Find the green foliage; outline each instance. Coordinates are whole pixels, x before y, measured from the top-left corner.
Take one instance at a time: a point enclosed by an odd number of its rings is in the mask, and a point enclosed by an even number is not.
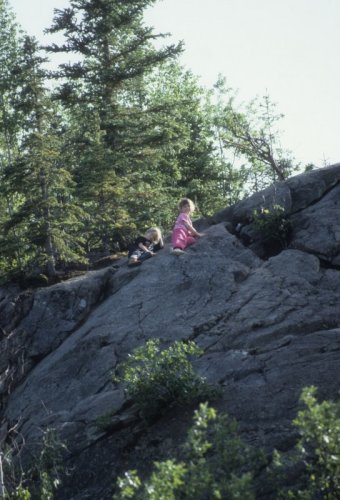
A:
[[[286,179],[297,167],[294,165],[293,160],[289,152],[283,150],[280,145],[279,138],[279,131],[277,128],[277,123],[284,115],[276,113],[276,106],[270,99],[268,95],[264,95],[262,99],[255,98],[249,103],[244,111],[240,111],[235,108],[235,96],[231,95],[224,109],[224,132],[222,138],[223,143],[225,147],[234,150],[235,154],[245,158],[249,161],[251,170],[256,173],[255,180],[257,183],[260,176],[262,183]],[[260,189],[264,188],[263,184]]]
[[[79,216],[82,210],[72,200],[71,190],[74,185],[70,173],[62,166],[60,158],[61,146],[60,132],[61,120],[56,107],[49,97],[45,84],[45,74],[42,68],[43,59],[39,56],[37,41],[27,36],[23,39],[21,56],[16,69],[17,101],[13,106],[22,115],[22,129],[21,140],[15,158],[4,170],[4,179],[7,192],[16,200],[2,228],[5,238],[0,238],[1,253],[8,262],[8,266],[10,270],[13,257],[13,248],[19,238],[25,253],[17,263],[17,267],[22,270],[40,268],[50,276],[55,275],[55,262],[65,260],[84,261],[80,245],[81,237],[75,237],[75,228],[80,226]]]
[[[136,470],[132,470],[125,473],[123,477],[119,477],[117,483],[121,493],[117,497],[117,499],[122,500],[133,498],[136,498],[136,494],[138,490],[142,486],[142,482],[139,477]]]
[[[136,471],[128,471],[123,477],[118,479],[119,492],[113,497],[117,500],[128,499],[151,499],[174,500],[179,499],[196,500],[208,498],[212,499],[251,500],[255,499],[253,480],[253,473],[260,467],[263,462],[260,454],[252,452],[241,440],[237,434],[237,425],[235,421],[226,416],[218,416],[215,410],[205,403],[200,405],[199,409],[195,412],[193,425],[189,431],[187,439],[183,447],[184,460],[180,462],[173,460],[154,463],[154,469],[149,479],[143,483]]]
[[[115,244],[124,245],[126,234],[138,224],[134,218],[143,216],[146,227],[154,222],[159,226],[163,225],[161,220],[153,221],[153,209],[150,205],[150,200],[155,204],[163,186],[159,181],[162,176],[161,169],[155,166],[159,158],[161,145],[172,140],[163,133],[162,119],[164,115],[164,105],[159,105],[155,111],[149,100],[145,98],[146,92],[144,80],[154,68],[165,61],[175,57],[182,51],[182,44],[171,45],[156,49],[150,42],[161,35],[154,35],[152,29],[143,25],[142,12],[156,0],[133,0],[126,2],[83,0],[74,0],[71,12],[68,8],[56,12],[50,32],[63,34],[66,42],[60,46],[53,44],[46,49],[52,52],[71,52],[81,60],[68,65],[61,65],[56,76],[63,79],[55,95],[67,109],[72,121],[68,132],[74,152],[68,154],[77,183],[77,194],[88,213],[85,228],[87,250],[108,251]]]
[[[4,172],[13,162],[17,154],[23,125],[23,118],[16,108],[18,79],[16,73],[21,55],[21,45],[19,28],[15,21],[13,13],[10,8],[7,0],[2,0],[0,4],[0,43],[1,47],[0,62],[1,71],[0,76],[0,280],[6,278],[7,270],[16,269],[20,264],[23,257],[22,241],[15,230],[6,235],[3,230],[12,214],[17,200],[15,193],[11,191],[4,177]],[[8,251],[6,256],[5,247]]]
[[[31,494],[27,488],[24,488],[20,483],[20,485],[16,487],[14,491],[9,495],[10,500],[29,500],[32,498]]]
[[[274,450],[272,457],[272,461],[266,481],[275,486],[276,498],[282,500],[290,499],[295,500],[336,500],[340,498],[340,403],[329,401],[318,402],[316,398],[317,387],[312,386],[304,388],[299,399],[303,407],[292,422],[299,432],[299,438],[294,448],[285,454],[281,454]]]
[[[287,498],[302,500],[311,500],[319,498],[326,500],[334,500],[340,498],[340,403],[329,401],[318,402],[316,398],[316,388],[312,386],[304,389],[299,400],[305,405],[304,409],[300,410],[293,423],[299,429],[300,437],[296,447],[295,464],[302,463],[306,466],[301,482],[305,485],[297,489],[289,489]]]
[[[106,433],[112,431],[110,430],[115,428],[112,418],[114,414],[114,411],[109,411],[99,416],[96,420],[96,424],[99,430]]]
[[[192,499],[209,497],[210,492],[214,492],[212,498],[226,498],[235,499],[239,498],[250,500],[254,498],[253,477],[254,473],[263,463],[263,458],[261,452],[253,452],[238,436],[238,427],[236,421],[225,415],[217,415],[216,411],[205,404],[201,404],[199,409],[195,413],[193,426],[189,431],[187,440],[184,447],[185,455],[190,466],[186,479],[185,498]]]
[[[171,143],[163,148],[159,165],[162,171],[169,172],[166,182],[168,186],[177,187],[178,197],[184,194],[194,200],[202,214],[207,215],[220,208],[224,201],[221,195],[221,181],[222,169],[216,157],[214,140],[212,130],[212,117],[210,111],[209,92],[199,85],[198,80],[190,71],[184,71],[177,63],[163,65],[159,71],[153,75],[150,84],[152,93],[149,100],[156,105],[164,107],[163,134],[172,134]]]
[[[294,449],[284,457],[274,449],[271,459],[271,465],[266,467],[268,461],[261,450],[254,450],[245,444],[238,435],[238,424],[226,415],[218,415],[214,409],[202,403],[194,416],[194,422],[188,433],[187,438],[182,448],[181,461],[171,459],[163,462],[155,462],[153,471],[149,478],[143,482],[136,471],[130,471],[118,480],[118,493],[114,496],[115,500],[129,499],[144,500],[157,497],[164,500],[237,499],[254,500],[259,493],[261,498],[270,491],[270,498],[285,500],[336,500],[340,498],[340,403],[329,401],[318,402],[316,398],[316,387],[308,387],[303,390],[300,399],[304,406],[293,421],[293,425],[297,427],[300,437]],[[294,486],[286,486],[294,481]]]
[[[277,242],[283,249],[287,246],[292,227],[290,220],[286,216],[284,208],[279,205],[275,204],[270,208],[264,208],[260,210],[255,210],[253,213],[253,225],[255,229],[259,233],[264,244],[268,243]]]
[[[6,0],[0,4],[0,40],[2,48],[0,88],[0,281],[10,280],[14,273],[44,273],[51,277],[64,267],[87,263],[86,256],[99,252],[108,254],[117,249],[124,250],[132,233],[154,225],[166,232],[172,228],[176,216],[178,200],[184,196],[193,198],[199,215],[208,216],[278,178],[285,178],[293,169],[292,160],[280,149],[274,126],[279,118],[267,96],[260,102],[254,101],[244,113],[236,109],[233,94],[221,77],[213,90],[204,89],[196,76],[182,67],[176,59],[182,50],[182,43],[154,47],[153,42],[165,35],[154,34],[152,29],[144,25],[143,13],[156,0],[131,0],[124,2],[109,0],[72,0],[72,8],[56,10],[49,34],[63,36],[63,40],[44,48],[46,52],[65,54],[66,62],[72,53],[72,62],[60,64],[58,70],[50,73],[43,69],[45,60],[34,39],[20,33]],[[248,160],[249,164],[235,164],[237,157]],[[53,86],[46,83],[54,78]]]
[[[66,449],[65,444],[61,442],[56,432],[52,429],[47,429],[43,435],[41,449],[32,460],[32,466],[23,473],[23,472],[13,447],[6,450],[3,461],[4,471],[4,481],[6,488],[6,498],[13,500],[30,500],[31,498],[39,500],[52,500],[60,484],[60,475],[63,470],[62,462]]]
[[[177,463],[173,460],[166,460],[168,461],[154,463],[154,470],[151,475],[150,479],[144,486],[136,471],[127,471],[122,478],[119,478],[117,483],[120,491],[114,498],[118,500],[132,499],[159,500],[174,500],[177,498],[176,493],[179,488],[183,486],[186,469],[183,463]]]
[[[190,359],[202,355],[202,350],[198,348],[194,342],[190,341],[186,342],[180,341],[174,342],[169,348],[161,350],[159,339],[155,340],[148,340],[144,346],[138,348],[131,354],[126,362],[119,365],[118,370],[122,372],[121,378],[126,385],[128,394],[138,405],[145,416],[151,416],[158,412],[161,408],[172,403],[182,403],[194,401],[212,394],[212,390],[203,378],[198,376],[195,372]],[[114,377],[116,381],[120,379]]]

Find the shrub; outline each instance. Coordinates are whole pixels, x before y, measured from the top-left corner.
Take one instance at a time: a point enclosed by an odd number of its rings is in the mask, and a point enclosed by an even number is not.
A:
[[[122,373],[121,377],[114,376],[115,381],[124,380],[128,394],[141,409],[144,416],[151,416],[158,412],[161,408],[172,403],[180,403],[191,402],[203,398],[207,398],[213,391],[204,379],[196,374],[191,363],[191,358],[197,357],[203,353],[194,342],[175,341],[169,348],[161,350],[159,340],[148,340],[145,345],[136,349],[128,358],[128,360],[117,367]]]
[[[188,500],[210,499],[251,500],[255,498],[253,483],[253,473],[263,462],[261,458],[263,454],[255,453],[237,436],[237,423],[226,415],[218,416],[215,410],[204,402],[194,414],[194,422],[183,448],[184,461],[178,462],[171,460],[154,463],[154,469],[149,479],[143,483],[139,477],[136,471],[128,471],[123,477],[118,479],[119,492],[114,496],[115,500],[131,499],[174,500],[184,498]]]
[[[300,400],[306,407],[299,411],[297,416],[293,423],[299,429],[300,437],[296,447],[295,462],[304,464],[304,471],[301,478],[303,486],[298,489],[289,490],[286,498],[297,499],[313,499],[320,498],[326,500],[340,499],[340,402],[325,401],[318,403],[316,397],[316,390],[314,386],[303,389]]]
[[[118,478],[118,483],[119,493],[112,498],[118,500],[133,499],[162,500],[176,500],[176,492],[184,483],[183,479],[186,471],[184,464],[176,462],[172,460],[154,463],[154,469],[148,482],[143,485],[141,480],[135,470],[131,471],[125,473],[123,478]]]
[[[7,449],[3,455],[3,468],[4,482],[6,486],[6,497],[10,500],[27,500],[36,498],[42,500],[52,500],[60,484],[60,474],[63,470],[62,463],[63,457],[66,447],[60,440],[56,433],[53,429],[48,429],[43,433],[42,445],[39,453],[34,456],[32,462],[32,466],[23,473],[22,469],[20,464],[15,456],[17,450],[16,446],[12,448]]]
[[[115,500],[129,499],[140,500],[158,499],[163,500],[201,500],[205,499],[252,500],[257,497],[285,500],[338,500],[340,496],[340,403],[329,401],[317,402],[315,386],[303,389],[300,399],[304,406],[298,413],[293,423],[299,431],[300,437],[294,449],[285,455],[284,463],[279,453],[275,449],[272,455],[270,466],[265,467],[267,460],[261,450],[255,450],[247,446],[237,434],[237,423],[226,415],[219,416],[207,403],[201,405],[195,413],[193,425],[190,429],[182,450],[181,461],[170,460],[154,463],[154,469],[150,477],[143,482],[136,471],[130,471],[118,480],[118,493],[114,496]]]
[[[292,229],[291,223],[287,216],[283,207],[275,204],[270,208],[263,208],[260,210],[255,210],[253,213],[253,225],[256,231],[260,234],[262,241],[265,245],[275,244],[279,244],[281,248],[286,248],[287,246]]]

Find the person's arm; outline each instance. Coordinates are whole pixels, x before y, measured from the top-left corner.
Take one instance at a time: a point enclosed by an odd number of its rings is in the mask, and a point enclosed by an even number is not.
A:
[[[196,237],[200,237],[204,235],[203,233],[199,233],[193,226],[193,225],[188,222],[183,220],[183,223],[190,233],[192,235]]]
[[[153,252],[147,248],[141,241],[138,245],[139,248],[145,252],[150,253],[152,256],[153,254]]]
[[[152,255],[154,255],[152,251],[146,246],[149,242],[149,245],[151,242],[144,237],[142,236],[141,236],[137,238],[135,243],[136,243],[138,249],[142,250],[144,252],[149,253]]]

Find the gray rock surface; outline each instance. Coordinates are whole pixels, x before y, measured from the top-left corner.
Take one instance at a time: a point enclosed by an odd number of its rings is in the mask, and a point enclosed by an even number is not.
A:
[[[183,437],[193,409],[172,410],[149,428],[143,427],[136,409],[127,398],[122,387],[112,382],[113,370],[133,349],[151,338],[160,338],[164,346],[178,339],[194,339],[204,350],[204,354],[196,363],[197,370],[211,382],[221,386],[222,394],[214,406],[238,418],[244,438],[259,446],[288,450],[293,444],[295,435],[290,422],[297,412],[299,396],[303,387],[316,384],[320,398],[336,398],[340,387],[338,369],[340,356],[340,163],[333,166],[297,176],[224,210],[205,222],[205,235],[181,257],[171,255],[168,247],[138,268],[128,269],[123,261],[119,269],[106,268],[48,288],[22,292],[14,288],[0,289],[1,336],[0,387],[2,402],[1,440],[11,442],[13,435],[7,430],[15,427],[17,441],[24,440],[23,457],[39,442],[43,429],[54,428],[68,445],[70,468],[75,467],[60,494],[62,499],[111,498],[115,473],[140,464],[146,459],[142,451],[148,450],[148,460],[163,456]],[[268,259],[260,259],[255,233],[251,231],[251,215],[256,208],[281,203],[292,221],[293,231],[289,247]],[[247,248],[233,231],[238,222],[255,237]],[[110,430],[103,430],[98,419],[115,413]]]

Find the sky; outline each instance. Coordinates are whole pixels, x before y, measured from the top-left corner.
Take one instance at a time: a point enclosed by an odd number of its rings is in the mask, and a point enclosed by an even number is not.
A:
[[[145,24],[154,27],[156,33],[171,33],[166,43],[184,40],[185,50],[180,59],[183,65],[199,77],[201,84],[210,89],[220,73],[225,77],[229,86],[238,91],[238,102],[246,102],[258,96],[269,95],[272,101],[276,103],[278,112],[284,114],[280,127],[282,131],[280,141],[302,165],[312,163],[318,166],[340,162],[340,32],[340,0],[160,0],[145,13]],[[69,6],[69,0],[9,0],[18,22],[26,32],[46,43],[49,38],[43,35],[43,30],[51,25],[54,8],[61,9]]]

